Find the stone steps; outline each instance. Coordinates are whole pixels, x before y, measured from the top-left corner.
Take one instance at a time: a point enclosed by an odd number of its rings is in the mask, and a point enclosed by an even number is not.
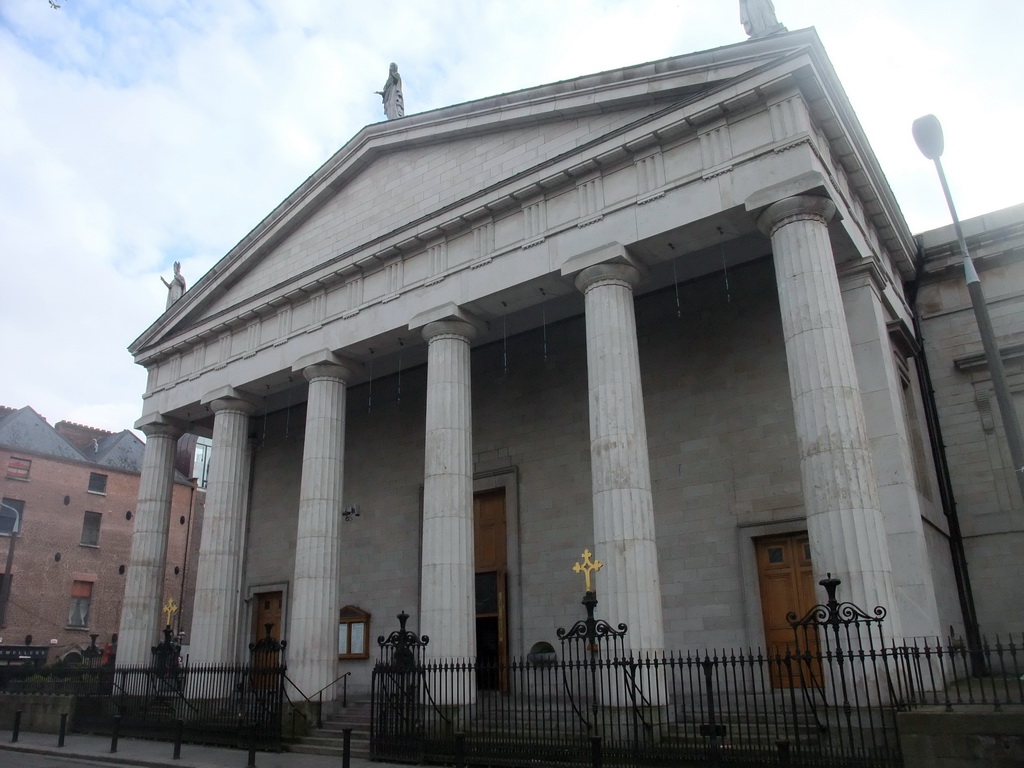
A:
[[[323,718],[323,726],[309,734],[284,745],[286,751],[304,754],[314,754],[339,757],[343,756],[344,738],[344,731],[347,727],[352,729],[350,741],[350,757],[368,758],[370,751],[370,723],[371,715],[369,702],[354,702],[338,713]]]

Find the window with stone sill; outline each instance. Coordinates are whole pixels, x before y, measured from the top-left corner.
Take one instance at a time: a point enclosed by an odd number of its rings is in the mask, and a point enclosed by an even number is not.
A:
[[[73,581],[71,600],[67,625],[70,628],[87,628],[91,601],[92,583],[84,581]]]
[[[364,659],[369,658],[370,614],[355,606],[347,605],[340,610],[339,618],[338,659]]]
[[[106,494],[107,479],[107,475],[98,473],[90,473],[88,489],[89,493]]]
[[[100,530],[102,514],[90,511],[85,511],[84,516],[80,544],[84,546],[99,547]]]
[[[29,480],[31,464],[31,460],[11,456],[9,459],[6,476],[8,479]]]

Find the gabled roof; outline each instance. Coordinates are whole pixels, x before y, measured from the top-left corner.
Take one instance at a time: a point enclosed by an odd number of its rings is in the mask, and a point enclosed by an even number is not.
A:
[[[786,60],[808,56],[810,73],[801,84],[815,91],[811,100],[823,111],[822,128],[836,144],[835,155],[850,166],[849,177],[871,203],[868,212],[893,251],[911,253],[913,240],[842,88],[813,29],[792,32],[508,93],[364,127],[263,220],[128,348],[142,363],[155,349],[186,342],[199,322],[246,323],[253,310],[240,308],[244,296],[251,296],[252,285],[240,292],[236,287],[307,221],[377,164],[414,148],[421,150],[468,140],[482,142],[500,133],[536,130],[537,126],[591,120],[602,142],[659,113],[716,92],[727,102],[732,86]],[[497,209],[492,199],[517,180],[534,184],[542,195],[545,167],[566,160],[566,155],[540,158],[528,167],[494,170],[494,184],[481,184],[470,196],[436,200],[429,211],[401,211],[407,217],[393,225],[386,223],[356,244],[341,237],[331,251],[313,254],[319,263],[272,270],[258,283],[267,292],[291,281],[288,290],[304,290],[299,279],[317,280],[316,269],[357,256],[350,248],[380,248],[371,258],[387,258],[424,241],[423,228],[436,218],[442,221],[433,235],[443,238],[447,232],[444,216],[457,227],[490,215]],[[707,114],[688,115],[685,121],[690,127],[718,119],[728,111],[718,107]],[[472,164],[474,153],[468,153],[460,162]],[[340,209],[337,216],[350,216],[350,210]],[[580,142],[566,151],[581,151]],[[296,252],[309,257],[297,243]],[[734,108],[745,107],[740,98]]]
[[[50,424],[30,407],[26,406],[0,418],[0,445],[12,449],[58,458],[82,461],[84,456],[54,429]]]
[[[17,410],[0,406],[0,445],[11,450],[59,459],[83,462],[118,471],[136,473],[141,472],[145,444],[129,430],[113,433],[95,428],[64,421],[52,426],[31,408],[27,406]]]
[[[119,433],[110,435],[99,442],[98,449],[92,460],[99,465],[120,471],[141,472],[145,447],[144,443],[128,429]]]

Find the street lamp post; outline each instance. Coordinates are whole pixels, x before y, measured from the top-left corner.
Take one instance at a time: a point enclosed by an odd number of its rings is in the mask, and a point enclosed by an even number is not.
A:
[[[1020,424],[1007,382],[1001,356],[992,326],[985,298],[978,274],[971,259],[940,160],[944,147],[943,133],[939,120],[933,115],[927,115],[914,121],[912,128],[915,141],[924,156],[934,161],[939,178],[953,222],[962,256],[967,284],[1002,420],[1019,489],[1021,501],[1024,502],[1024,442],[1021,432]]]

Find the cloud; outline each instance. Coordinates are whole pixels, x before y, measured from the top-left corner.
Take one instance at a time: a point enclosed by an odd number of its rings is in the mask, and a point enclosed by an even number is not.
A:
[[[378,95],[392,59],[400,64],[410,114],[684,52],[741,42],[738,3],[700,0],[585,0],[504,2],[400,0],[382,4],[298,0],[66,0],[57,12],[41,0],[5,0],[0,6],[0,249],[4,257],[4,300],[0,312],[5,368],[0,404],[34,406],[54,421],[64,417],[118,431],[140,414],[144,375],[124,349],[162,312],[166,294],[158,276],[169,277],[175,259],[191,285],[327,158],[365,125],[384,119]],[[918,155],[910,137],[910,121],[924,112],[939,113],[947,133],[947,170],[965,217],[1020,201],[1016,180],[1024,169],[1012,143],[1022,119],[1018,30],[1024,27],[1024,6],[992,0],[974,4],[937,0],[923,14],[916,3],[870,0],[855,4],[823,4],[818,0],[775,0],[780,19],[792,29],[815,24],[914,229],[942,225],[948,218],[929,163]]]

